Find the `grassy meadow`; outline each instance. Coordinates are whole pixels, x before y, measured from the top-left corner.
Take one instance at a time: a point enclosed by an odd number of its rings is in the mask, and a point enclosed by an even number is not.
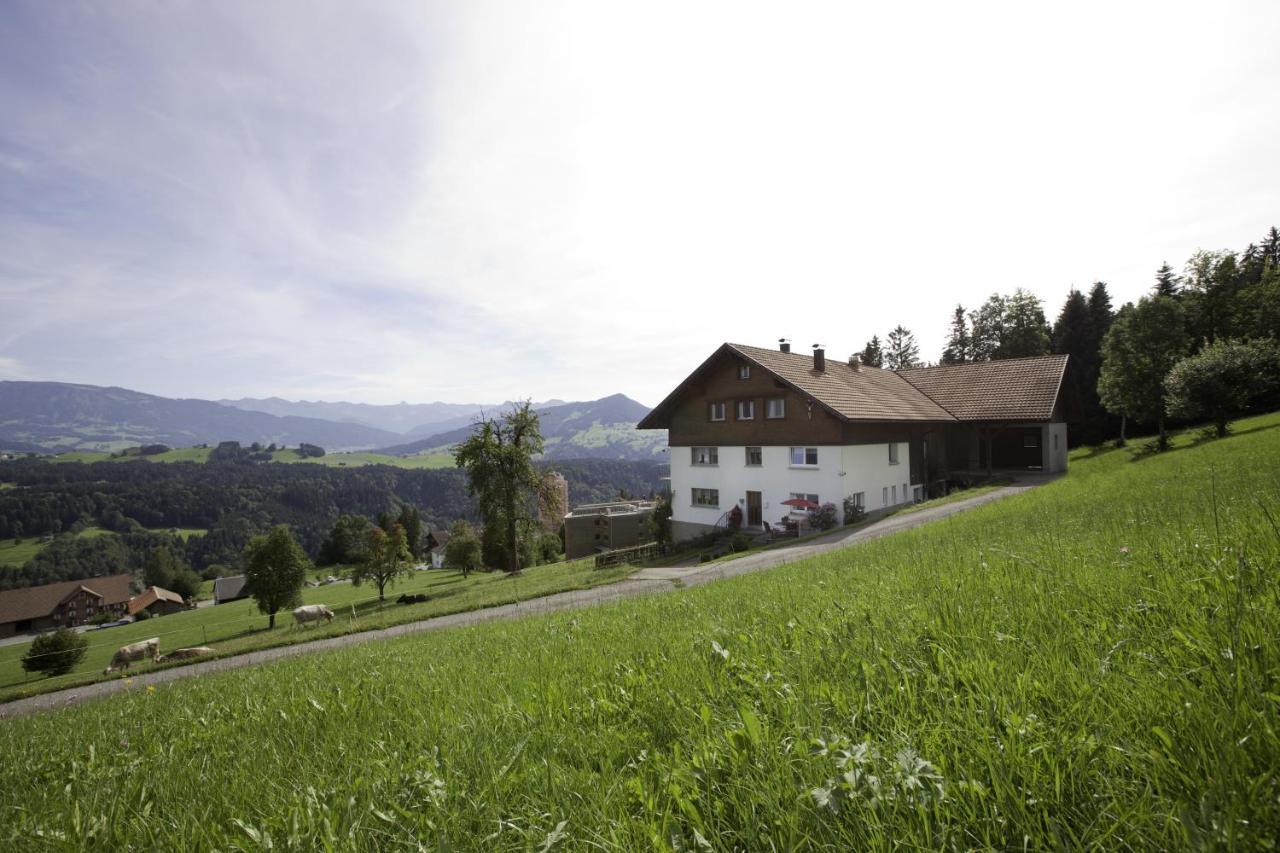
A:
[[[1107,449],[1074,453],[1071,474],[1047,486],[909,531],[759,574],[586,610],[409,637],[186,681],[0,724],[0,843],[12,849],[104,847],[211,849],[730,849],[1051,848],[1148,849],[1273,846],[1280,821],[1280,583],[1280,416],[1241,421],[1232,437],[1198,444],[1186,436],[1166,455]]]
[[[268,618],[248,599],[153,618],[125,626],[85,632],[90,644],[87,655],[71,673],[52,678],[23,671],[20,660],[31,644],[21,643],[0,646],[0,701],[122,676],[101,674],[116,650],[127,643],[159,636],[162,653],[189,646],[211,646],[222,656],[394,625],[426,618],[515,602],[564,590],[583,589],[615,581],[634,571],[633,567],[596,571],[590,559],[529,568],[514,578],[501,572],[475,573],[464,579],[459,572],[438,570],[416,572],[388,589],[386,602],[378,602],[376,587],[366,584],[357,587],[348,582],[303,589],[304,604],[324,604],[335,611],[335,620],[327,625],[296,627],[291,612],[277,613],[275,630],[267,630]],[[395,603],[401,593],[429,594],[430,601],[407,606]],[[156,668],[148,662],[131,667],[134,674]]]

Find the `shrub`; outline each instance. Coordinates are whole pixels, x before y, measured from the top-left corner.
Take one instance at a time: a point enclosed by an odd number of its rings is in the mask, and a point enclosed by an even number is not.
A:
[[[749,534],[742,532],[738,532],[733,535],[730,540],[730,546],[734,552],[744,551],[751,547],[752,542],[752,538]]]
[[[134,621],[144,621],[153,617],[150,610],[146,609],[141,609],[134,616]]]
[[[847,525],[856,523],[863,520],[866,515],[865,509],[854,501],[853,496],[845,497],[843,502],[844,518],[844,523]]]
[[[1232,340],[1221,340],[1207,345],[1199,353],[1176,363],[1164,380],[1168,415],[1185,419],[1204,417],[1211,420],[1218,437],[1228,434],[1230,420],[1242,415],[1254,404],[1269,397],[1280,384],[1280,350],[1273,341],[1244,342]]]
[[[61,675],[71,671],[85,655],[89,644],[88,640],[78,633],[68,628],[61,628],[53,632],[41,635],[35,639],[22,659],[22,668],[28,672],[42,672],[51,677]]]
[[[836,525],[836,507],[832,502],[823,503],[818,509],[809,511],[809,517],[810,523],[816,530],[828,530],[832,528]]]

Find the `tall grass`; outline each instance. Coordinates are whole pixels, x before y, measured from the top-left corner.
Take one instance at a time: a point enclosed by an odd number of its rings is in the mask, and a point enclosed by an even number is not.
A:
[[[1076,456],[1069,478],[935,524],[765,573],[584,611],[407,638],[187,682],[0,725],[0,835],[10,848],[59,847],[374,849],[433,847],[464,849],[714,849],[943,847],[1157,849],[1195,846],[1266,847],[1279,825],[1280,606],[1280,417],[1244,423],[1238,436],[1135,461],[1126,450]]]

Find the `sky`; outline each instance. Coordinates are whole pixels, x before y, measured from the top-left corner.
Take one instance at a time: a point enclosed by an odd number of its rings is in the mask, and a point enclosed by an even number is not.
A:
[[[1022,286],[1042,298],[1051,322],[1069,291],[1105,280],[1117,305],[1145,293],[1162,261],[1179,268],[1196,249],[1242,249],[1280,221],[1280,3],[1035,3],[453,2],[3,2],[0,19],[0,378],[116,385],[171,397],[275,396],[374,403],[598,398],[618,391],[653,406],[723,341],[769,346],[786,336],[800,352],[819,341],[838,359],[901,323],[915,332],[924,359],[938,359],[952,310]]]

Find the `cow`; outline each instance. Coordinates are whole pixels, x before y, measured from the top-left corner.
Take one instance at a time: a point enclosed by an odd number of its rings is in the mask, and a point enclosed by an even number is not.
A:
[[[180,648],[169,654],[160,656],[157,662],[164,662],[186,660],[206,655],[214,654],[215,650],[209,647],[189,647],[187,648]]]
[[[411,604],[422,603],[428,601],[430,597],[425,594],[402,594],[397,600],[398,603],[405,604]]]
[[[334,613],[330,609],[323,605],[304,605],[293,610],[293,614],[295,621],[298,625],[305,625],[312,622],[317,622],[323,619],[326,622],[330,622],[334,617]]]
[[[128,669],[131,663],[149,657],[155,662],[159,659],[159,639],[157,637],[124,646],[115,652],[103,674],[108,674],[121,669]]]

